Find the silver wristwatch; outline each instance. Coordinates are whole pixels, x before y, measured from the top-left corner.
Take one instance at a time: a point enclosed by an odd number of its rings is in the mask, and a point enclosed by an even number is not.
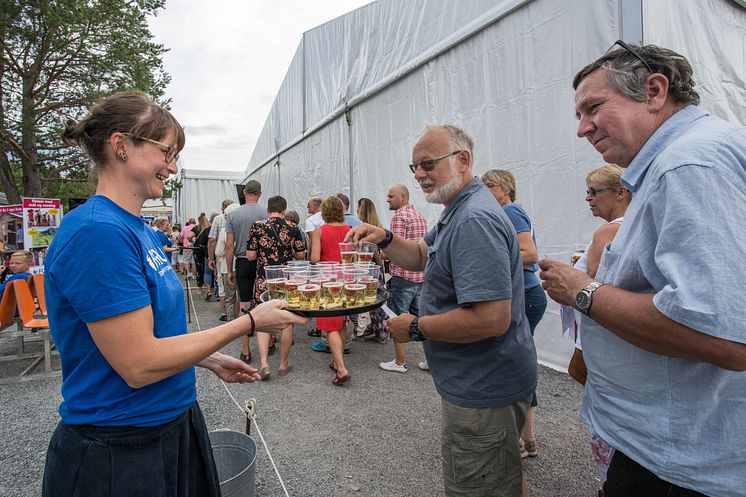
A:
[[[595,281],[593,281],[588,285],[576,295],[576,307],[584,314],[588,315],[590,309],[592,304],[592,296],[595,291],[604,285],[600,283]]]

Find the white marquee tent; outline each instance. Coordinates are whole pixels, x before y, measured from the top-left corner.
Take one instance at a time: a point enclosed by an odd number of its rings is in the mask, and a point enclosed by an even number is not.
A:
[[[618,39],[663,45],[683,53],[694,66],[703,108],[732,121],[746,123],[746,9],[742,0],[380,0],[305,32],[267,119],[243,179],[259,179],[266,196],[280,194],[301,213],[309,196],[347,192],[354,202],[363,196],[373,199],[384,224],[391,219],[384,199],[389,186],[400,181],[409,187],[414,205],[434,224],[441,209],[425,202],[408,169],[411,149],[424,124],[450,122],[468,129],[475,139],[475,173],[480,174],[493,166],[511,170],[517,178],[518,200],[534,219],[540,255],[566,261],[576,249],[584,247],[600,222],[591,216],[584,201],[585,173],[604,162],[586,141],[577,138],[571,77],[583,66],[605,52]],[[561,338],[558,307],[551,303],[535,337],[541,363],[564,369],[573,345]]]
[[[209,217],[212,212],[219,212],[222,201],[227,198],[239,202],[236,186],[241,183],[245,175],[239,171],[229,172],[220,172],[205,170],[197,170],[182,168],[179,173],[178,178],[182,183],[182,187],[174,193],[174,208],[173,217],[174,221],[182,224],[190,218],[197,218],[200,213],[204,212]]]

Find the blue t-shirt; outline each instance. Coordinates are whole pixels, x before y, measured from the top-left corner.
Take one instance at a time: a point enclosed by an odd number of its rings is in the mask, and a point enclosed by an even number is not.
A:
[[[154,231],[137,217],[126,211],[105,197],[96,195],[65,217],[48,251],[45,263],[45,287],[51,333],[60,353],[62,368],[62,402],[59,413],[66,424],[89,424],[105,426],[153,426],[172,421],[192,405],[196,398],[194,367],[139,389],[130,388],[110,365],[96,346],[86,324],[150,306],[153,313],[153,335],[162,338],[185,334],[187,329],[183,290],[179,280],[163,251],[163,245]],[[125,327],[118,332],[126,334],[130,331]]]
[[[511,299],[511,318],[508,330],[501,337],[493,337],[470,343],[456,343],[425,340],[423,345],[437,391],[447,401],[458,406],[470,408],[489,408],[508,405],[527,399],[537,384],[537,365],[535,348],[524,309],[523,274],[518,243],[515,233],[506,215],[487,188],[475,177],[444,211],[437,225],[425,236],[428,258],[419,302],[421,316],[439,314],[478,302]]]
[[[161,243],[161,247],[165,246],[166,247],[171,248],[173,243],[171,239],[163,232],[160,230],[156,230],[156,234]]]
[[[4,281],[0,285],[0,295],[3,294],[7,284],[8,283],[14,280],[22,279],[27,281],[32,275],[26,271],[22,273],[10,273]]]
[[[536,247],[536,241],[532,227],[532,223],[530,218],[523,208],[518,204],[514,203],[510,203],[503,206],[503,208],[515,229],[515,233],[530,232]],[[524,289],[530,289],[541,284],[540,280],[536,273],[539,269],[538,263],[523,268],[524,274]]]

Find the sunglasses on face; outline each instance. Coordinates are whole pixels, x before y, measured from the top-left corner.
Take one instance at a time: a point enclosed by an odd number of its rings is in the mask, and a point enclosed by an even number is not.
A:
[[[462,150],[458,150],[442,156],[427,160],[425,160],[419,163],[413,163],[409,165],[410,170],[415,174],[419,166],[426,172],[429,172],[433,170],[439,161],[446,158],[454,156],[462,152]]]
[[[132,138],[148,142],[158,147],[163,153],[165,162],[169,164],[175,160],[178,161],[179,156],[178,152],[178,148],[174,145],[170,145],[154,140],[144,137],[133,135],[127,135]]]

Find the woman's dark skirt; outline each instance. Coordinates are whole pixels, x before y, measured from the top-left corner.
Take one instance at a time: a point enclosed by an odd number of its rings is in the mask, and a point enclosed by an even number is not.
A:
[[[51,439],[47,454],[42,493],[43,497],[220,497],[220,487],[206,425],[197,402],[193,406],[175,420],[160,426],[150,427],[106,427],[86,425],[68,425],[60,421]]]

